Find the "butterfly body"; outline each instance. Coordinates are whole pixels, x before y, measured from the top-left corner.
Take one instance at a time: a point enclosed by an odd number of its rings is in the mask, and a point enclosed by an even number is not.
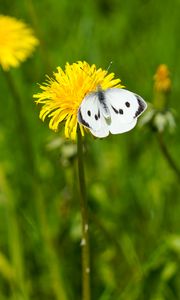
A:
[[[107,120],[108,119],[110,118],[110,112],[108,106],[106,102],[106,98],[105,91],[103,91],[99,86],[97,92],[94,93],[96,97],[97,97],[100,104],[101,104],[101,108],[104,116]]]
[[[136,125],[138,116],[145,110],[147,106],[144,100],[139,96],[127,90],[118,88],[110,88],[106,90],[102,90],[99,86],[97,91],[89,94],[84,98],[79,108],[78,113],[78,121],[83,125],[89,129],[94,136],[99,137],[105,137],[109,135],[109,133],[116,134],[125,132],[130,130]]]

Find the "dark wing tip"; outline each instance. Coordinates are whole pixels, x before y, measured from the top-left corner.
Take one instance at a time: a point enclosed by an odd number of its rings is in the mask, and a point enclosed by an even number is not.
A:
[[[135,96],[138,102],[139,107],[138,108],[138,109],[135,114],[134,118],[138,117],[138,116],[144,112],[147,107],[147,104],[145,102],[139,95],[135,94]]]

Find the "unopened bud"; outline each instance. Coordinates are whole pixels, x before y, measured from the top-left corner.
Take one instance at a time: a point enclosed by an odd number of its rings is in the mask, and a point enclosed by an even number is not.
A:
[[[167,107],[167,98],[169,93],[171,89],[171,82],[169,70],[167,66],[168,65],[162,64],[157,68],[156,74],[154,76],[154,107],[161,110]]]

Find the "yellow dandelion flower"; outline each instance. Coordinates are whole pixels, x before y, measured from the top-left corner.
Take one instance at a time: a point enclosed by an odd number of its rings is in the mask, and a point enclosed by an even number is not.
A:
[[[37,38],[33,34],[32,30],[24,23],[12,17],[0,15],[0,64],[5,71],[8,71],[10,67],[18,67],[21,62],[25,61],[28,56],[30,56],[35,47],[39,43]]]
[[[157,92],[161,92],[165,93],[170,91],[171,87],[171,81],[168,66],[164,64],[162,64],[158,66],[156,73],[154,76],[154,80],[155,80],[154,84],[154,88]]]
[[[63,121],[65,125],[65,134],[66,138],[76,139],[77,127],[78,122],[77,117],[78,109],[82,101],[87,94],[96,90],[99,85],[104,90],[114,87],[123,87],[120,83],[120,79],[114,79],[114,73],[108,74],[107,70],[97,69],[94,64],[90,66],[87,62],[77,61],[79,62],[71,64],[66,63],[64,72],[60,67],[57,68],[57,72],[54,73],[54,78],[47,77],[47,81],[40,86],[42,91],[34,95],[33,97],[39,99],[35,102],[43,105],[40,112],[40,118],[44,121],[47,116],[50,118],[49,124],[49,128],[55,131],[58,131],[59,125]],[[80,126],[81,134],[84,135],[84,130],[82,125],[78,125]]]

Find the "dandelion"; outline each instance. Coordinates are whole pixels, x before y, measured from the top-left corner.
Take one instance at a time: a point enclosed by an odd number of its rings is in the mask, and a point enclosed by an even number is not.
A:
[[[21,21],[9,16],[0,15],[0,64],[4,71],[8,71],[12,67],[19,67],[20,63],[26,60],[26,58],[30,56],[34,49],[39,43],[37,38],[33,35],[33,31],[26,24]]]
[[[120,83],[120,79],[114,79],[114,73],[108,74],[108,70],[97,69],[94,64],[90,66],[87,62],[77,61],[79,62],[71,64],[66,63],[64,72],[60,67],[57,68],[57,72],[54,73],[54,78],[47,77],[47,79],[44,83],[40,85],[41,92],[34,95],[37,104],[42,104],[42,107],[40,111],[40,118],[44,121],[47,116],[50,119],[49,124],[49,128],[57,132],[61,123],[65,125],[65,137],[74,140],[77,138],[77,153],[80,201],[82,225],[82,244],[81,242],[82,250],[82,299],[91,300],[90,279],[90,257],[89,240],[87,199],[86,192],[86,188],[84,171],[83,146],[82,135],[84,135],[84,128],[80,123],[78,127],[78,110],[82,102],[86,95],[96,90],[100,85],[103,90],[114,87],[123,87]]]
[[[37,38],[33,35],[33,31],[24,23],[20,21],[15,18],[8,16],[0,15],[0,65],[2,68],[2,73],[4,76],[8,86],[11,94],[14,101],[17,119],[17,125],[20,131],[23,127],[25,134],[26,138],[21,140],[24,153],[28,153],[28,156],[31,157],[30,161],[33,161],[32,154],[32,150],[31,143],[28,130],[28,125],[25,116],[23,112],[21,95],[18,90],[14,81],[13,76],[9,70],[12,67],[18,67],[21,62],[25,61],[28,56],[30,56],[35,47],[39,43]],[[33,169],[33,163],[29,166]]]
[[[44,121],[47,116],[50,118],[49,124],[49,128],[57,132],[62,121],[65,125],[65,137],[70,139],[75,140],[77,135],[77,126],[78,122],[77,117],[78,109],[82,101],[87,94],[91,92],[96,90],[100,84],[103,90],[114,87],[122,87],[120,79],[114,79],[114,73],[108,74],[107,70],[97,69],[94,64],[90,66],[87,62],[78,61],[77,63],[70,64],[66,63],[64,72],[60,67],[57,68],[57,72],[54,73],[54,78],[47,77],[47,81],[40,85],[42,91],[34,95],[33,97],[39,99],[35,102],[43,105],[40,112],[40,118]],[[78,125],[80,126],[81,134],[84,135],[84,130],[82,125]]]

